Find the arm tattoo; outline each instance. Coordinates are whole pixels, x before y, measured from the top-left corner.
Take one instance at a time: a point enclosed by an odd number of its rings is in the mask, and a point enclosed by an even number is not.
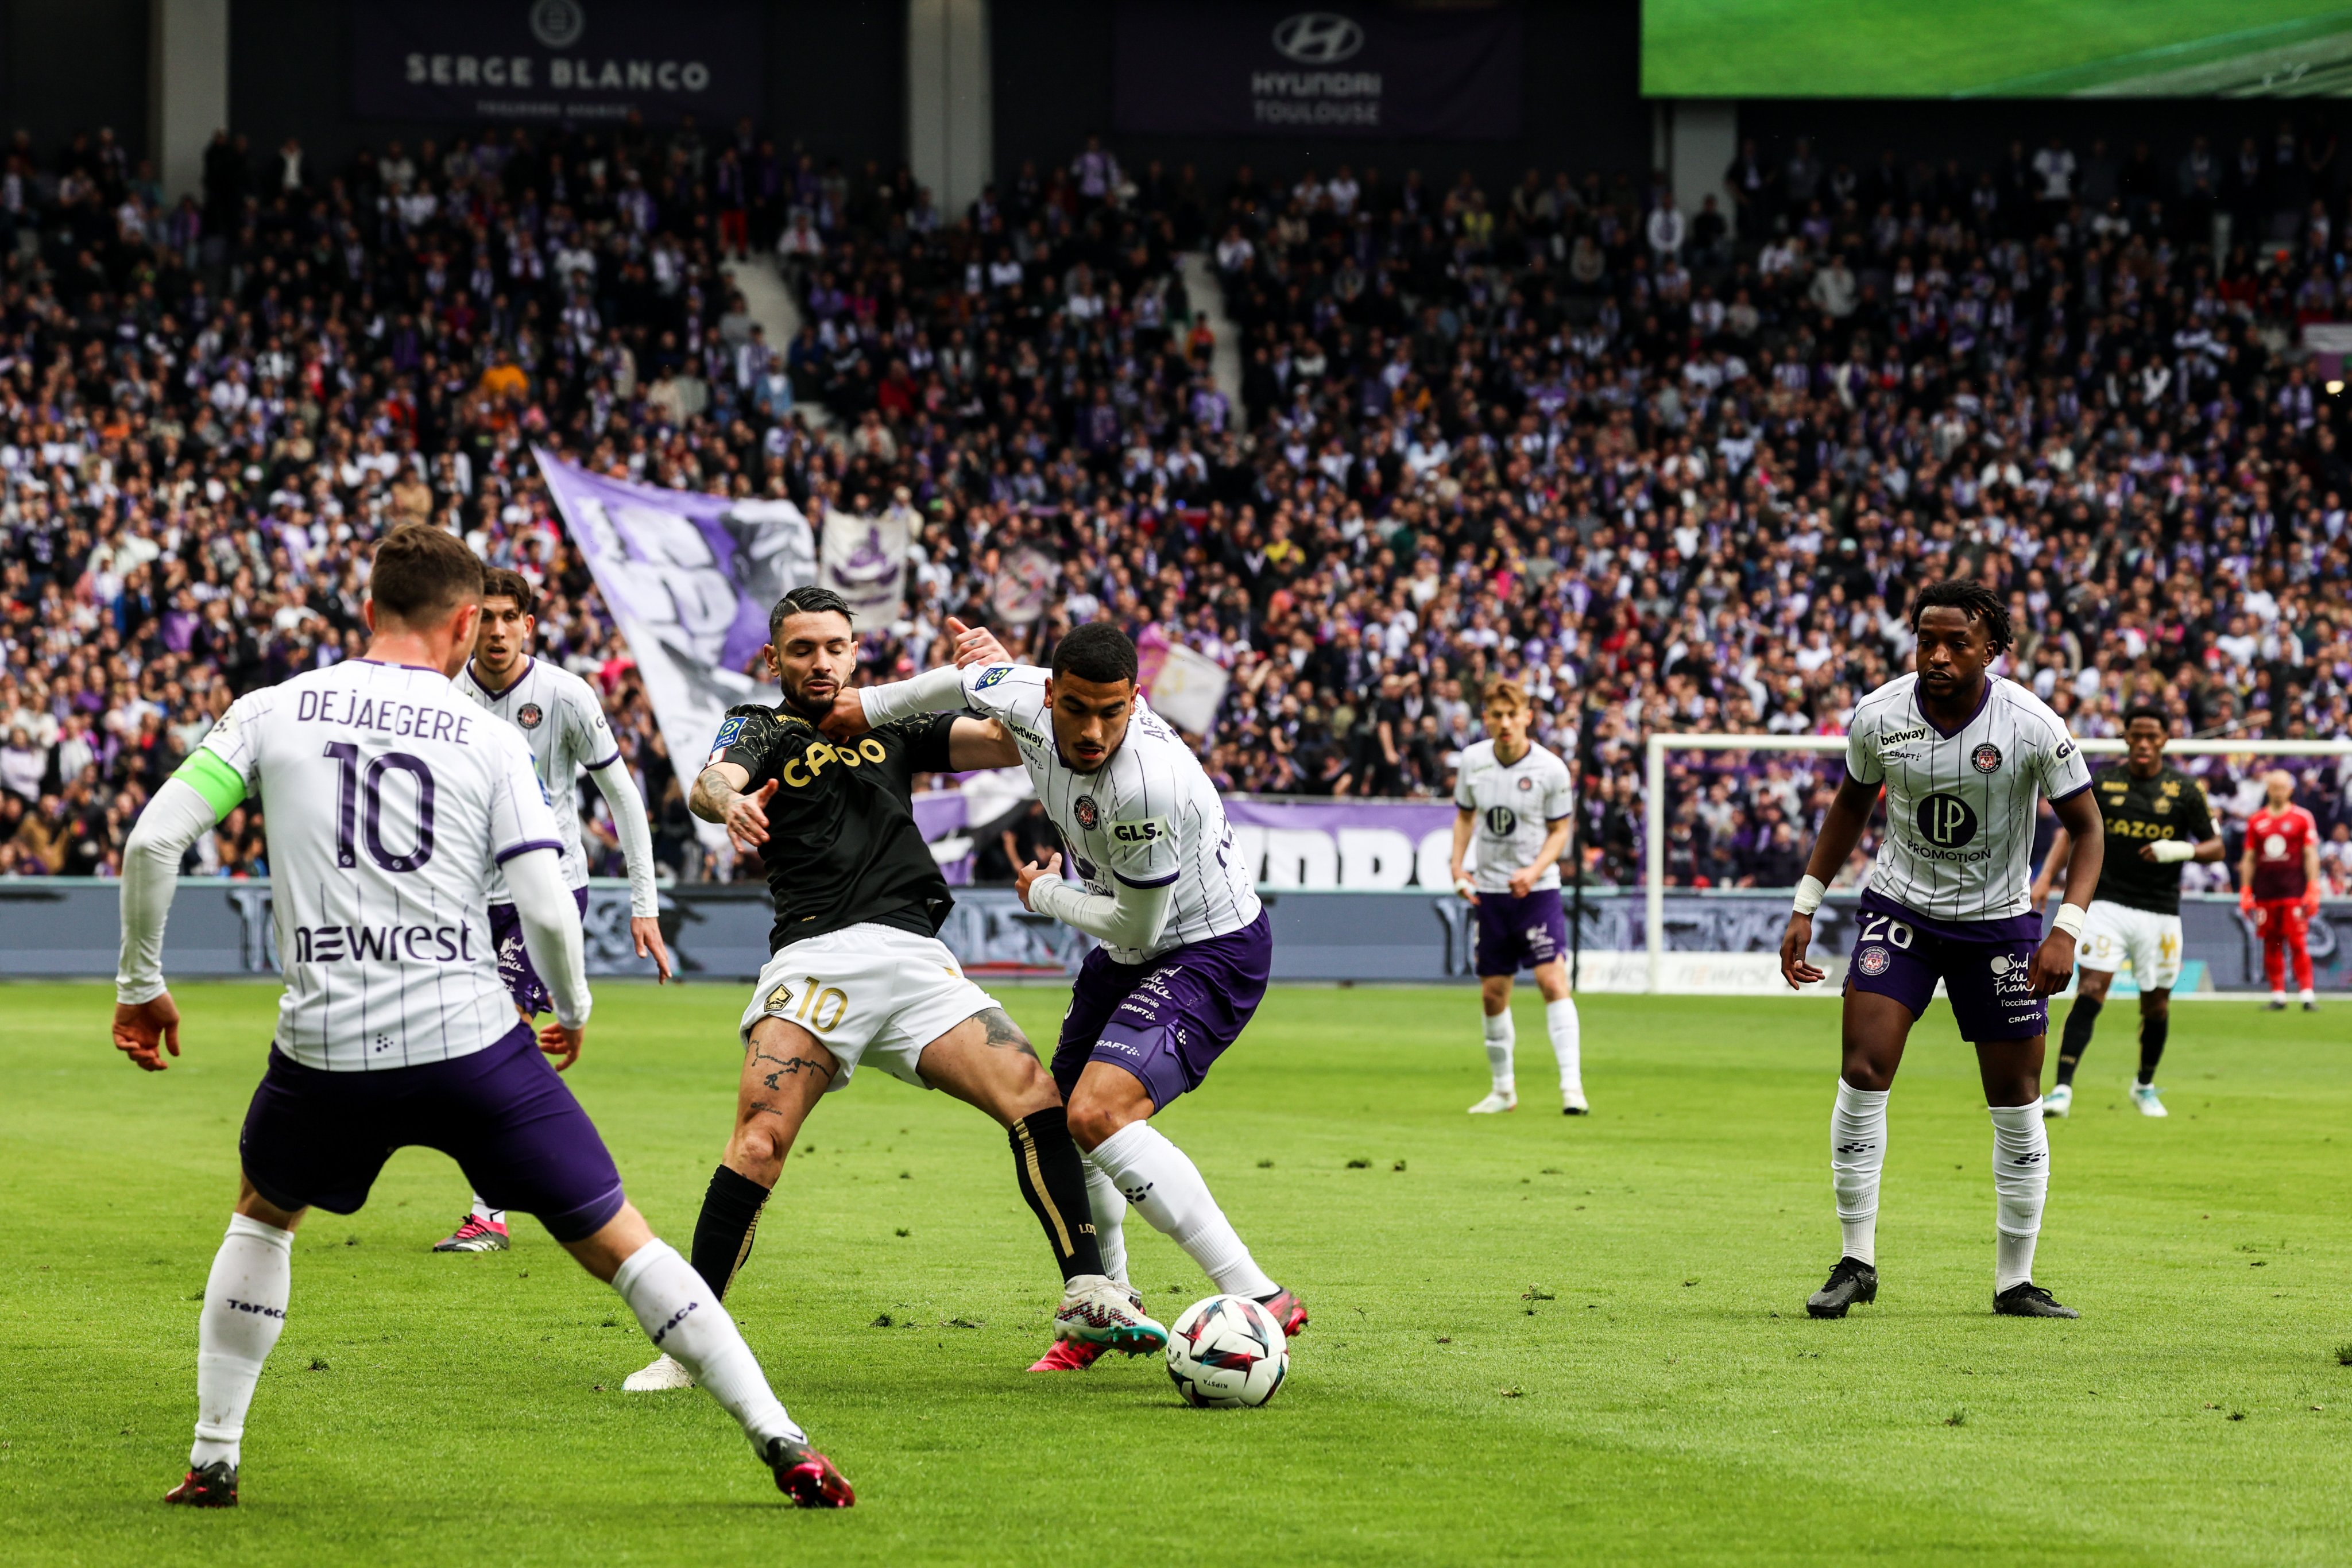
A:
[[[1035,1057],[1034,1048],[1028,1039],[1004,1010],[1000,1008],[992,1008],[977,1015],[985,1030],[985,1043],[992,1048],[1019,1051]]]

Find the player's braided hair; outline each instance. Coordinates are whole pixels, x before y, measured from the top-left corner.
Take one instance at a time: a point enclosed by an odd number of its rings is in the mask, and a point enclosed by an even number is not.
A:
[[[1995,591],[1980,582],[1965,579],[1948,579],[1926,585],[1914,596],[1908,618],[1912,630],[1917,631],[1923,612],[1935,608],[1958,609],[1970,621],[1984,624],[1992,653],[1998,654],[2014,644],[2013,626],[2006,605]]]
[[[782,622],[793,614],[837,612],[854,626],[854,615],[846,601],[835,591],[816,584],[804,584],[790,590],[779,599],[772,610],[769,623],[771,643],[777,642]]]

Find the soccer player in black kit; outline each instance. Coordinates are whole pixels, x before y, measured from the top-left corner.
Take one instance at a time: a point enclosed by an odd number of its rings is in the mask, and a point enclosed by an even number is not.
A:
[[[2168,1035],[2168,1000],[2181,967],[2182,928],[2179,914],[2182,863],[2221,860],[2224,848],[2198,781],[2162,760],[2169,725],[2156,706],[2129,709],[2124,721],[2127,757],[2093,774],[2093,793],[2104,823],[2105,859],[2078,951],[2079,989],[2063,1028],[2054,1084],[2042,1104],[2044,1117],[2063,1117],[2072,1110],[2073,1081],[2118,967],[2127,957],[2139,992],[2140,1058],[2131,1098],[2144,1115],[2168,1116],[2153,1079]],[[2062,825],[2031,894],[2038,911],[2071,858],[2074,840]]]
[[[859,1065],[873,1065],[911,1084],[941,1090],[984,1111],[1008,1130],[1018,1186],[1041,1223],[1066,1281],[1055,1333],[1134,1354],[1164,1347],[1166,1330],[1142,1312],[1139,1298],[1105,1276],[1080,1160],[1058,1092],[1018,1026],[963,971],[936,933],[952,901],[911,813],[913,777],[981,764],[953,757],[951,714],[879,726],[851,742],[832,744],[817,729],[856,667],[856,638],[845,601],[824,588],[798,587],[774,606],[764,661],[783,689],[781,706],[730,708],[690,798],[696,814],[725,826],[739,851],[761,856],[775,905],[772,954],[740,1024],[745,1052],[733,1133],[708,1188],[694,1239],[692,1264],[721,1296],[751,1249],[757,1223],[803,1122],[823,1094],[844,1088]],[[687,1370],[665,1356],[625,1380],[632,1393],[688,1385]]]

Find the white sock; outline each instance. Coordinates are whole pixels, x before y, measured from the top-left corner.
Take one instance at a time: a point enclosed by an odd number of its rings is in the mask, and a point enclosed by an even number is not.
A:
[[[1105,1274],[1115,1281],[1129,1284],[1123,1225],[1127,1204],[1115,1181],[1088,1156],[1084,1160],[1088,1197]]]
[[[1874,1266],[1874,1232],[1886,1139],[1886,1106],[1889,1092],[1858,1090],[1840,1079],[1832,1117],[1832,1183],[1842,1230],[1843,1255]]]
[[[2284,989],[2276,989],[2272,994],[2272,1000],[2283,1005],[2286,998],[2286,994]]]
[[[192,1469],[224,1459],[237,1465],[246,1416],[264,1363],[280,1335],[290,1292],[290,1256],[293,1233],[240,1215],[233,1216],[210,1272],[200,1312],[197,1370],[198,1414],[190,1459]]]
[[[1509,1095],[1515,1095],[1514,1048],[1516,1033],[1513,1015],[1507,1007],[1504,1012],[1483,1018],[1483,1034],[1495,1092]]]
[[[1279,1287],[1262,1270],[1218,1207],[1192,1161],[1146,1122],[1137,1121],[1119,1130],[1091,1151],[1091,1157],[1150,1223],[1171,1239],[1196,1261],[1222,1292],[1256,1298],[1273,1294]]]
[[[2315,1001],[2315,993],[2313,988],[2304,988],[2299,994],[2299,999],[2305,1003],[2311,1003]]]
[[[478,1194],[474,1194],[471,1198],[469,1213],[472,1218],[489,1223],[503,1226],[506,1222],[506,1215],[504,1210],[488,1206]]]
[[[697,1383],[738,1420],[756,1452],[764,1455],[767,1440],[777,1436],[805,1443],[806,1437],[772,1391],[760,1366],[725,1308],[691,1265],[669,1245],[655,1239],[625,1260],[612,1282],[656,1348],[686,1365]]]
[[[2049,1148],[2044,1123],[2037,1104],[2014,1107],[1988,1107],[1994,1127],[1993,1175],[1997,1197],[1996,1293],[2029,1281],[2048,1186]]]
[[[1559,1000],[1548,1002],[1545,1009],[1548,1032],[1558,1062],[1563,1096],[1581,1093],[1580,1067],[1580,1021],[1573,998],[1564,998]]]

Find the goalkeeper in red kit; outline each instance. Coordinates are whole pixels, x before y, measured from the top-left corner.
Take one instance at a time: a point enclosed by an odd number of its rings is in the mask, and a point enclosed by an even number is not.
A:
[[[2315,821],[2307,810],[2293,802],[2294,778],[2281,768],[2265,776],[2265,803],[2249,820],[2241,867],[2241,910],[2251,916],[2263,943],[2264,967],[2272,994],[2267,1010],[2285,1009],[2285,966],[2290,954],[2302,1005],[2305,1011],[2317,1011],[2306,938],[2308,920],[2320,905],[2319,836]]]

